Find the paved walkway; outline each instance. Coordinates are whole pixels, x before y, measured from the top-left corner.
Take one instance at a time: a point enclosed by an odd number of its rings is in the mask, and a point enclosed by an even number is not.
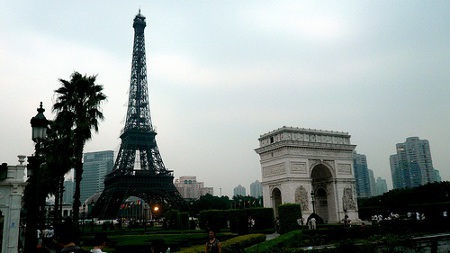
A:
[[[279,236],[281,234],[279,234],[275,232],[276,233],[271,234],[267,234],[266,236],[266,240],[270,240],[275,238]]]

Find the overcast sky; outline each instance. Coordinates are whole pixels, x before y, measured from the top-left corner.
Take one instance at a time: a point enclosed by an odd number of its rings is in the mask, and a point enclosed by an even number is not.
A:
[[[102,105],[105,119],[99,126],[99,132],[85,147],[86,152],[108,150],[118,151],[120,144],[120,132],[125,123],[130,76],[133,39],[132,21],[140,8],[147,21],[145,33],[151,118],[158,131],[157,141],[164,163],[175,172],[175,177],[192,175],[214,189],[215,193],[231,196],[233,188],[240,184],[250,192],[250,183],[262,179],[259,157],[254,150],[259,145],[258,136],[283,126],[348,132],[358,153],[366,155],[369,167],[375,174],[388,180],[388,188],[392,187],[388,156],[395,153],[395,145],[413,136],[429,140],[434,167],[439,170],[443,180],[450,179],[450,1],[172,1],[107,1],[46,1],[0,1],[0,157],[0,162],[17,164],[17,154],[32,155],[30,118],[36,115],[39,102],[43,102],[47,119],[53,119],[51,108],[55,100],[54,92],[60,85],[58,78],[69,79],[74,71],[90,75],[98,75],[97,82],[103,85],[108,101]]]

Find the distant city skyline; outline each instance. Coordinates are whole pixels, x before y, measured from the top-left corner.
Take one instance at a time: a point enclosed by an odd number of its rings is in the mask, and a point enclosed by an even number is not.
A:
[[[356,192],[358,197],[371,197],[371,191],[370,176],[366,156],[363,154],[359,154],[355,151],[353,151],[353,169],[355,178],[355,182]]]
[[[82,204],[90,197],[95,194],[103,191],[105,186],[104,184],[104,180],[107,174],[111,172],[113,169],[115,154],[114,156],[114,151],[110,150],[103,150],[105,151],[89,152],[83,154],[83,169],[82,180],[80,186],[80,200]]]
[[[428,140],[424,139],[419,139],[419,137],[408,137],[405,142],[399,143],[396,144],[396,154],[392,154],[390,157],[390,161],[393,184],[394,189],[411,188],[435,182],[440,182],[441,178],[439,174],[439,170],[434,169],[430,147]]]
[[[234,187],[233,192],[233,196],[247,196],[246,188],[243,186],[239,184],[238,186]]]
[[[47,119],[53,119],[54,90],[60,87],[59,78],[68,79],[74,71],[89,75],[97,75],[97,83],[103,85],[108,101],[101,105],[106,120],[99,122],[99,133],[86,143],[84,152],[107,150],[118,151],[126,114],[133,43],[133,19],[140,9],[147,21],[145,37],[151,117],[158,134],[156,138],[162,158],[167,168],[174,171],[175,178],[185,175],[196,175],[198,180],[215,188],[217,194],[232,196],[235,185],[249,186],[255,180],[262,181],[259,157],[256,151],[259,136],[275,129],[286,126],[348,132],[358,152],[366,155],[369,169],[373,170],[375,177],[386,178],[389,190],[392,186],[389,156],[397,152],[395,145],[414,135],[429,141],[434,168],[439,170],[442,180],[450,180],[449,132],[450,56],[450,2],[439,0],[431,2],[417,1],[290,1],[167,1],[145,2],[133,0],[124,2],[60,1],[50,2],[24,1],[0,1],[0,65],[0,85],[2,89],[0,112],[4,121],[0,126],[0,163],[17,164],[17,155],[31,155],[34,151],[30,122],[42,100]]]

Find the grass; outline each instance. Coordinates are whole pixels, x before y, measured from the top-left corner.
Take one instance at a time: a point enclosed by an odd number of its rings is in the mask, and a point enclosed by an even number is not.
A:
[[[93,245],[91,243],[95,234],[99,232],[106,233],[110,242],[108,247],[103,250],[110,253],[115,252],[120,252],[119,249],[136,247],[149,248],[153,245],[157,245],[160,248],[165,248],[169,246],[173,249],[178,249],[182,247],[189,247],[197,245],[203,245],[203,244],[207,238],[207,233],[201,230],[170,230],[159,228],[139,228],[127,229],[103,230],[99,227],[97,227],[92,230],[86,231],[82,237],[83,245],[83,249],[91,249]],[[237,236],[235,234],[225,231],[217,234],[218,239],[224,240]]]

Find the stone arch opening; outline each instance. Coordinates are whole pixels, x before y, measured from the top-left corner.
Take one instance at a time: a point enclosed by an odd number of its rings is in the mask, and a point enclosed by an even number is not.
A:
[[[322,164],[320,164],[313,167],[311,174],[311,184],[312,188],[313,204],[313,210],[327,223],[330,219],[330,212],[331,212],[329,203],[333,201],[334,191],[333,184],[333,176],[329,168]]]
[[[275,217],[278,217],[278,206],[282,204],[282,199],[281,192],[279,188],[274,188],[272,191],[272,197],[271,195],[272,201],[272,206],[274,207],[274,211]]]

